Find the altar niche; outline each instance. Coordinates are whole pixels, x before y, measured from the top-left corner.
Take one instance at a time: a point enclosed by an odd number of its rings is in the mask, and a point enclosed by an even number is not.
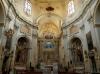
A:
[[[30,47],[29,43],[30,44],[28,39],[26,37],[22,37],[18,39],[18,42],[16,47],[16,51],[15,64],[16,67],[22,67],[26,68],[27,63],[28,59],[29,45]]]
[[[51,40],[47,39],[39,39],[38,42],[38,47],[39,45],[38,52],[38,62],[40,63],[44,63],[46,65],[52,65],[54,63],[58,63],[59,61],[59,40],[57,39],[53,40],[55,39],[49,39]]]
[[[84,65],[84,61],[83,52],[83,48],[82,43],[80,39],[76,37],[75,39],[74,37],[71,41],[71,45],[69,46],[71,46],[70,50],[71,54],[70,52],[71,58],[72,63],[76,66],[79,65]]]

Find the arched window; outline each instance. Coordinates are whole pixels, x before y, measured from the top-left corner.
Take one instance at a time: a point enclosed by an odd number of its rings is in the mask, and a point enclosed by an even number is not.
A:
[[[74,3],[73,1],[69,1],[68,6],[68,15],[73,14],[75,12]]]
[[[31,15],[32,10],[32,6],[30,0],[25,0],[24,11],[26,14]]]

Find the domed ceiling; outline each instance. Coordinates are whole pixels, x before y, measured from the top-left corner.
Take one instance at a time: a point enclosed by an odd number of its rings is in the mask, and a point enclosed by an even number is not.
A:
[[[61,17],[64,17],[66,14],[66,0],[31,0],[31,2],[33,6],[32,5],[33,9],[33,14],[36,16],[33,16],[33,17],[41,15],[49,12],[52,13],[56,14]]]
[[[22,16],[25,20],[26,19],[32,22],[33,22],[33,20],[38,18],[40,16],[47,13],[52,13],[58,15],[60,18],[61,16],[63,20],[64,19],[68,16],[68,20],[73,16],[69,17],[68,14],[68,5],[69,1],[74,1],[75,11],[76,14],[82,7],[83,9],[82,4],[84,7],[85,3],[87,3],[88,0],[27,0],[30,1],[30,2],[32,6],[32,11],[31,16],[27,16],[24,11],[25,3],[26,0],[14,0],[13,4],[16,10],[16,12],[20,12],[17,14],[21,14],[18,16]]]
[[[32,5],[33,9],[34,12],[32,13],[36,16],[33,16],[34,18],[40,16],[45,15],[45,16],[37,22],[38,24],[39,29],[38,27],[39,30],[38,31],[38,36],[40,37],[51,36],[55,37],[59,37],[61,32],[61,23],[62,25],[61,21],[66,14],[65,11],[66,13],[66,0],[31,0],[31,2],[33,6]],[[37,20],[39,19],[38,17]],[[46,15],[44,14],[48,14]]]
[[[39,28],[38,33],[39,33],[38,35],[42,37],[43,37],[44,32],[45,34],[49,34],[50,31],[50,34],[55,34],[53,35],[57,37],[61,33],[63,32],[61,32],[62,24],[66,18],[67,16],[67,11],[68,13],[67,8],[69,7],[67,7],[70,0],[29,0],[32,5],[32,14],[29,16],[25,15],[25,12],[23,11],[25,0],[15,0],[15,4],[13,4],[17,6],[14,8],[18,8],[15,10],[20,10],[18,11],[22,14],[21,15],[26,17],[28,21],[29,20],[32,21],[34,26],[38,26],[38,30]],[[72,0],[74,1],[75,9],[75,13],[78,11],[81,6],[78,6],[84,1],[82,0]],[[40,20],[41,16],[43,16],[42,21],[41,18]],[[76,12],[76,8],[78,9]],[[70,19],[70,18],[66,20],[66,21]],[[72,18],[72,15],[71,16]]]

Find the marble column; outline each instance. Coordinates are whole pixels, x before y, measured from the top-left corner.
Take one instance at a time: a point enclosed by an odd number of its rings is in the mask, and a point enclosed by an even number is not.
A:
[[[84,60],[85,72],[91,72],[91,69],[89,57],[85,57],[87,56],[89,56],[85,54],[85,51],[88,55],[88,46],[86,36],[85,31],[85,27],[83,23],[83,26],[79,29],[81,29],[81,35],[82,39],[83,51]],[[88,24],[87,23],[87,25],[88,25]]]
[[[98,72],[100,72],[99,70],[100,68],[100,53],[99,55],[100,51],[99,48],[100,50],[100,43],[99,34],[97,30],[98,26],[97,28],[96,25],[94,23],[93,17],[92,17],[88,20],[90,25],[92,37],[94,47],[98,48],[97,49],[97,51],[95,53],[95,57],[97,69]],[[100,27],[99,26],[99,28],[100,28]]]
[[[38,48],[37,41],[37,37],[35,36],[33,36],[32,43],[32,57],[31,55],[32,59],[32,65],[35,67],[37,65],[38,61]]]

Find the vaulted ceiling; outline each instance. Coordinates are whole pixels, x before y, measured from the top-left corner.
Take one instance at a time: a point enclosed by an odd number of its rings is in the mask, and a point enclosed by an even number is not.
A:
[[[61,17],[63,17],[67,14],[65,13],[66,11],[66,0],[31,0],[33,7],[33,11],[35,12],[33,12],[35,16],[41,15],[42,14],[49,13],[47,9],[50,9],[51,7],[51,11],[49,12],[56,14]]]
[[[28,16],[24,13],[23,9],[24,7],[23,3],[24,5],[25,0],[14,0],[16,1],[14,5],[16,5],[16,7],[19,11],[21,14],[21,15],[26,16],[27,19],[30,19],[30,17],[31,17],[32,22],[33,21],[36,21],[34,22],[38,24],[37,25],[33,24],[36,26],[40,27],[39,28],[39,32],[38,30],[39,36],[42,36],[44,33],[44,31],[47,35],[50,31],[51,33],[49,34],[55,34],[55,36],[56,36],[60,35],[61,31],[60,33],[62,26],[62,20],[64,20],[67,16],[67,5],[69,0],[30,0],[30,1],[32,5],[32,15],[33,16]],[[76,4],[81,2],[79,1],[81,0],[74,0],[74,1]],[[51,28],[49,25],[53,26]],[[48,28],[45,27],[48,26],[49,26]]]
[[[53,35],[56,37],[60,35],[61,27],[61,20],[59,20],[59,17],[61,17],[61,19],[65,19],[63,18],[66,14],[66,0],[31,0],[32,5],[33,9],[33,13],[35,15],[33,17],[35,18],[39,16],[45,15],[46,16],[42,16],[44,17],[38,21],[39,29],[38,33],[39,37],[43,37],[43,35],[55,34]],[[44,14],[49,14],[47,16]],[[57,16],[54,16],[55,15]]]

